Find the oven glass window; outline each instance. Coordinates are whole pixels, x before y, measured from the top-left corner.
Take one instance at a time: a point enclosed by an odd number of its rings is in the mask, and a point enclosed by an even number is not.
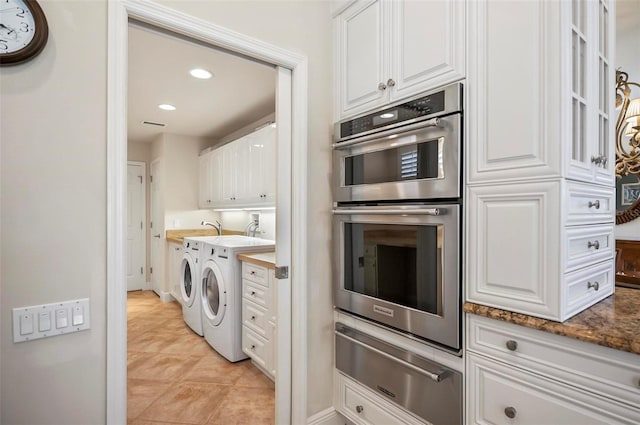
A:
[[[415,144],[389,148],[384,150],[346,157],[345,162],[345,186],[391,182],[442,177],[442,163],[443,159],[439,149],[440,141],[436,140]]]
[[[393,303],[440,315],[442,308],[441,302],[442,294],[442,225],[412,225],[344,223],[344,259],[345,263],[344,274],[344,289],[356,292]]]

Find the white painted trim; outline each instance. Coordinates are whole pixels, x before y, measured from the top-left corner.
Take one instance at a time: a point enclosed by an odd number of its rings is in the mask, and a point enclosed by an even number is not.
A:
[[[174,296],[169,292],[165,291],[162,291],[158,294],[157,294],[162,302],[165,303],[171,302],[175,300]]]
[[[106,424],[126,424],[126,295],[125,220],[121,212],[125,210],[126,178],[126,113],[127,49],[128,23],[131,18],[267,62],[292,70],[292,201],[292,228],[290,276],[292,304],[291,423],[305,423],[307,403],[307,338],[307,267],[306,263],[307,241],[307,143],[308,73],[306,57],[146,0],[118,0],[108,2],[108,44],[107,169],[107,383]]]
[[[309,417],[306,421],[307,425],[345,425],[345,419],[337,412],[333,406],[331,407],[319,412],[314,415]]]

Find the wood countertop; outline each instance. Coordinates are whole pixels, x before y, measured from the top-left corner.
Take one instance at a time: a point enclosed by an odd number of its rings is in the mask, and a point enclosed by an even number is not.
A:
[[[182,244],[185,237],[206,236],[217,236],[217,231],[212,228],[202,228],[200,229],[175,229],[166,231],[166,238],[167,242]],[[245,234],[242,231],[226,230],[223,229],[223,235],[241,235]]]
[[[580,313],[565,322],[561,323],[473,303],[464,303],[465,312],[503,321],[576,339],[640,355],[640,290],[621,287],[617,287],[614,294]]]
[[[270,252],[252,253],[245,253],[237,254],[237,258],[242,261],[244,261],[272,269],[275,269],[275,251]]]

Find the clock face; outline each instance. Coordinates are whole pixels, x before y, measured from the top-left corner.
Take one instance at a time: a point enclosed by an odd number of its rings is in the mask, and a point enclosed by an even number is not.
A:
[[[35,36],[35,19],[29,8],[24,0],[0,0],[0,55],[13,53],[23,49],[28,46]]]
[[[0,66],[10,66],[22,63],[35,57],[44,49],[48,38],[48,26],[46,18],[42,9],[36,0],[0,0]]]

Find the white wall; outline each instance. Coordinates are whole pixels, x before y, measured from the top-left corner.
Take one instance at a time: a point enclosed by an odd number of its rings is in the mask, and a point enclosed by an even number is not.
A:
[[[0,424],[99,424],[105,422],[106,376],[106,154],[107,18],[106,1],[62,1],[40,0],[50,26],[48,45],[40,56],[29,63],[0,69],[0,106],[2,113],[0,132],[0,295]],[[332,330],[332,311],[330,273],[330,194],[331,62],[331,34],[330,3],[321,1],[212,1],[160,1],[184,12],[303,54],[309,58],[309,158],[309,249],[309,308],[309,415],[331,406]],[[91,331],[13,345],[11,337],[11,308],[82,297],[91,298]]]
[[[106,2],[67,1],[63,2],[40,1],[50,27],[48,43],[41,55],[26,64],[0,68],[0,105],[2,121],[0,128],[0,244],[2,252],[0,270],[0,354],[1,362],[0,424],[99,424],[105,421],[106,373],[106,100]],[[11,308],[84,297],[90,298],[91,330],[17,344],[12,343]]]
[[[619,0],[617,4],[617,10],[616,19],[617,23],[616,40],[616,48],[615,69],[620,68],[629,74],[629,80],[640,84],[640,51],[638,47],[640,42],[640,5],[637,0]],[[640,218],[627,223],[615,226],[615,234],[617,239],[640,239]],[[632,97],[640,97],[640,89],[635,88],[632,92]]]

